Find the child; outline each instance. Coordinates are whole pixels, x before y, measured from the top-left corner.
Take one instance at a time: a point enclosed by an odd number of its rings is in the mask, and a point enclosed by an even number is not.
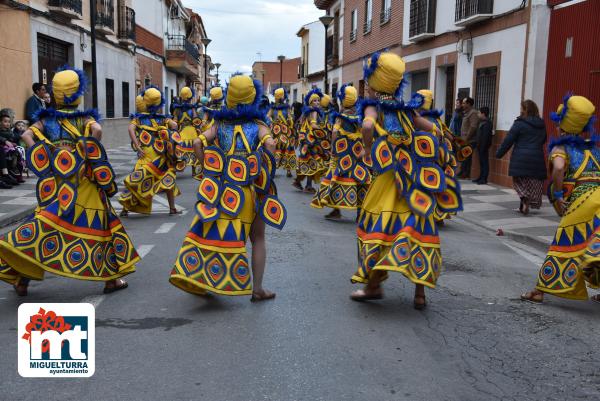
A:
[[[2,114],[0,117],[0,146],[3,154],[0,161],[1,175],[1,180],[10,185],[17,185],[25,181],[22,177],[23,165],[23,160],[20,153],[17,149],[17,145],[14,141],[13,131],[11,129],[11,119],[9,114]]]

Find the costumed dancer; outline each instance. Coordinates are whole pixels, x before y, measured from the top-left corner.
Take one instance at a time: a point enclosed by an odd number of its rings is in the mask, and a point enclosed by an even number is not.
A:
[[[320,107],[323,112],[323,118],[321,122],[321,128],[325,133],[325,138],[321,138],[320,145],[323,150],[323,156],[326,163],[330,160],[331,156],[331,150],[333,125],[333,121],[330,116],[336,111],[331,103],[331,96],[325,93],[322,97],[320,101]]]
[[[551,114],[551,119],[558,124],[560,137],[550,142],[550,167],[552,182],[548,190],[549,198],[561,220],[547,255],[539,271],[537,285],[535,289],[522,295],[521,299],[537,303],[542,302],[545,293],[564,298],[578,300],[588,300],[586,285],[592,288],[600,288],[600,137],[593,133],[595,107],[586,97],[567,95],[557,111]],[[591,299],[600,303],[600,295],[595,295]],[[592,133],[588,140],[584,138],[585,133]]]
[[[364,161],[365,151],[362,143],[361,122],[356,107],[358,96],[357,89],[349,85],[343,85],[338,94],[338,98],[342,107],[342,113],[332,111],[331,118],[334,123],[332,134],[332,156],[329,169],[312,201],[311,206],[317,208],[330,207],[334,210],[324,217],[330,219],[341,219],[341,209],[360,209],[371,180],[370,166]]]
[[[454,153],[454,147],[453,143],[455,138],[452,132],[446,125],[442,119],[443,111],[435,109],[433,109],[434,99],[432,90],[423,89],[416,92],[413,96],[416,98],[415,101],[421,103],[421,105],[418,110],[419,115],[429,121],[434,127],[432,134],[436,135],[440,145],[439,150],[439,156],[438,163],[443,169],[447,176],[455,177],[455,170],[458,165],[456,157]],[[450,219],[451,213],[442,213],[437,206],[434,215],[436,222],[440,225],[444,225],[444,219]]]
[[[457,181],[446,174],[439,164],[439,140],[432,133],[433,125],[418,115],[415,110],[420,104],[402,102],[403,75],[405,70],[405,62],[395,53],[383,52],[372,55],[367,61],[364,72],[365,80],[368,84],[370,99],[362,100],[360,113],[363,117],[362,129],[365,151],[371,154],[375,175],[363,203],[358,222],[359,268],[352,278],[353,282],[367,284],[364,288],[353,293],[350,298],[360,301],[383,298],[381,282],[386,279],[390,271],[401,273],[416,285],[414,303],[415,309],[423,309],[426,305],[424,286],[434,288],[442,266],[440,243],[434,216],[436,205],[443,212],[455,212],[463,208]]]
[[[177,148],[178,158],[186,163],[182,166],[192,166],[192,175],[196,175],[196,169],[197,163],[193,147],[193,142],[201,131],[202,121],[202,117],[197,110],[198,106],[192,102],[195,97],[195,93],[194,89],[186,86],[180,90],[180,103],[173,105],[173,116],[179,128],[180,143]]]
[[[294,136],[294,123],[290,107],[288,103],[288,95],[284,88],[277,88],[273,93],[275,101],[270,107],[268,116],[271,120],[271,131],[276,144],[275,157],[277,162],[277,166],[283,168],[287,171],[287,177],[292,177],[291,171],[296,169],[295,139]]]
[[[195,144],[197,155],[204,165],[203,177],[199,185],[196,214],[180,250],[170,277],[170,282],[181,289],[194,294],[203,295],[208,292],[225,295],[252,295],[252,302],[275,298],[275,294],[262,288],[266,257],[265,234],[265,223],[279,229],[283,228],[288,213],[278,199],[274,179],[276,166],[273,154],[275,147],[264,113],[258,108],[261,97],[261,84],[247,75],[233,75],[226,90],[226,108],[215,112],[213,125],[199,136]],[[246,250],[248,236],[252,243],[252,275],[250,271]]]
[[[52,82],[52,93],[58,109],[42,109],[36,115],[36,121],[21,137],[28,147],[27,162],[30,171],[39,177],[36,192],[39,205],[34,214],[18,227],[0,237],[0,279],[12,284],[19,295],[27,295],[28,280],[43,280],[45,272],[76,279],[105,282],[104,294],[125,288],[127,284],[121,277],[135,271],[135,264],[140,258],[108,198],[117,192],[114,173],[101,142],[102,130],[96,110],[78,111],[77,107],[80,103],[88,82],[83,71],[64,66],[54,76]]]
[[[128,131],[133,147],[137,154],[138,159],[133,171],[124,180],[125,189],[120,196],[119,201],[123,207],[120,216],[125,217],[131,212],[143,214],[151,214],[153,197],[159,193],[165,192],[169,205],[169,214],[174,215],[182,213],[175,207],[175,197],[179,195],[180,191],[176,184],[176,177],[177,161],[175,157],[176,150],[179,143],[179,135],[176,131],[177,125],[173,120],[160,113],[164,103],[163,93],[156,87],[148,87],[136,99],[136,106],[137,112],[131,116]],[[181,160],[178,168],[184,168],[185,161]]]
[[[321,176],[328,168],[325,162],[325,153],[321,144],[323,140],[327,140],[327,134],[322,128],[324,115],[320,107],[320,102],[323,95],[319,88],[314,88],[305,96],[298,138],[297,176],[292,185],[298,189],[310,193],[317,193],[312,185],[313,181],[318,182]],[[302,188],[302,182],[306,177],[307,181],[306,188]]]
[[[210,89],[209,94],[210,95],[208,104],[207,105],[207,110],[212,111],[221,110],[223,106],[224,96],[223,89],[219,86],[215,86]],[[207,117],[205,119],[205,124],[207,124],[209,119],[208,117],[208,113],[204,113]]]

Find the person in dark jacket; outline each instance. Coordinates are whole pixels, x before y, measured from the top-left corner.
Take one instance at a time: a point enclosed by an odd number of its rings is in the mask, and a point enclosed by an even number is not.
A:
[[[477,131],[477,146],[480,168],[480,177],[472,181],[480,185],[487,184],[489,172],[489,150],[491,146],[494,134],[492,121],[490,119],[490,112],[489,107],[480,107],[478,116],[480,121]]]
[[[497,152],[496,157],[501,158],[514,146],[510,160],[509,169],[509,175],[513,177],[513,185],[521,200],[519,211],[524,214],[528,214],[530,208],[539,209],[542,204],[543,185],[547,175],[544,147],[546,140],[546,132],[544,122],[540,117],[537,105],[531,100],[524,100],[521,104],[521,114],[515,121],[506,137]]]
[[[41,109],[46,109],[46,104],[43,99],[46,93],[47,93],[45,85],[37,82],[32,85],[33,95],[28,99],[25,106],[26,112],[26,117],[29,121],[30,124],[34,123],[35,119],[34,115]]]

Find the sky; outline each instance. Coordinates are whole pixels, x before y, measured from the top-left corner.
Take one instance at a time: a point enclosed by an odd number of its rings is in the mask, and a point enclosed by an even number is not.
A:
[[[219,79],[227,79],[231,73],[239,71],[249,73],[254,61],[276,61],[278,55],[284,55],[288,58],[300,57],[300,39],[296,35],[301,26],[317,20],[325,12],[316,8],[312,0],[182,0],[185,6],[192,9],[202,17],[208,38],[212,40],[208,47],[208,53],[214,63],[221,63],[219,74]]]

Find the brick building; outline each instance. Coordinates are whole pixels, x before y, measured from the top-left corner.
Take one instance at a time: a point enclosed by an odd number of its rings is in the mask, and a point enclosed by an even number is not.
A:
[[[282,80],[282,84],[286,89],[289,92],[292,85],[298,81],[298,73],[300,66],[301,57],[290,59],[285,59],[282,63],[279,61],[257,61],[252,64],[252,76],[261,82],[266,93],[270,93],[276,88],[280,86],[280,79]]]

